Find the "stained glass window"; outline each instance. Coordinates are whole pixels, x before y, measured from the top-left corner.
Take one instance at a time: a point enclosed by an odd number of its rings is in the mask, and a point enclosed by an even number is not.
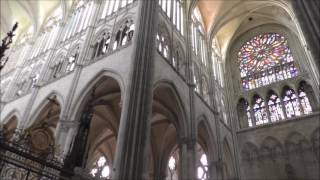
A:
[[[267,85],[274,82],[294,77],[298,75],[298,71],[294,63],[294,60],[290,48],[288,47],[288,43],[285,37],[279,34],[275,33],[268,33],[264,34],[261,34],[252,38],[252,39],[246,42],[240,49],[238,53],[238,61],[240,65],[241,84],[244,90],[248,90],[256,88]]]
[[[205,180],[209,178],[208,175],[208,163],[206,154],[202,154],[201,156],[199,165],[197,169],[197,178],[200,180]]]
[[[312,112],[312,108],[310,104],[309,100],[305,91],[304,90],[303,86],[301,86],[298,91],[299,95],[299,97],[301,104],[302,109],[304,114],[308,114]]]
[[[178,178],[178,167],[179,153],[178,155],[179,151],[177,150],[175,150],[173,154],[170,157],[168,162],[167,171],[167,175],[166,180],[177,180]]]
[[[268,107],[270,114],[270,118],[271,122],[275,122],[281,120],[285,119],[284,118],[284,114],[282,109],[281,102],[279,98],[276,94],[272,93],[269,97],[268,103]]]
[[[251,109],[247,101],[245,101],[245,105],[246,113],[248,120],[248,126],[251,127],[253,126],[251,115]]]
[[[174,26],[183,36],[184,31],[183,22],[183,18],[184,18],[182,1],[180,0],[159,0],[159,5],[161,8],[161,9],[171,21],[174,25]]]
[[[110,178],[111,177],[110,174],[110,168],[108,164],[107,159],[103,156],[101,156],[93,165],[93,167],[90,172],[91,176],[92,176],[97,179],[105,179],[105,180]]]
[[[301,111],[299,101],[295,93],[292,89],[287,89],[284,94],[283,101],[287,117],[289,118],[301,115]]]
[[[260,97],[259,96],[255,96],[255,102],[253,106],[253,111],[255,119],[256,125],[260,125],[263,124],[268,123],[268,118],[266,109],[264,100]]]
[[[164,56],[164,58],[168,60],[169,56],[169,46],[168,41],[165,37],[165,36],[161,34],[157,34],[156,38],[157,40],[158,47],[157,48],[160,53]]]

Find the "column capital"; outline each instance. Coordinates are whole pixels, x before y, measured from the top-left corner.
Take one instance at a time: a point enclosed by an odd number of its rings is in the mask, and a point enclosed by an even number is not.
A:
[[[186,145],[188,149],[192,149],[195,145],[197,141],[196,140],[195,138],[185,137],[181,138],[178,140],[178,142],[179,146]]]
[[[77,127],[79,123],[75,121],[64,120],[60,120],[59,123],[60,123],[60,127],[61,131],[67,132],[66,131],[71,128],[75,128]]]

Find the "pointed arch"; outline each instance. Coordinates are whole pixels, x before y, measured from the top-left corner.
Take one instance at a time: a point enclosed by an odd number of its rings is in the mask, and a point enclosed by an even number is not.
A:
[[[79,112],[83,109],[85,105],[88,101],[89,96],[90,92],[98,82],[105,78],[107,78],[109,77],[115,80],[119,86],[120,88],[121,94],[125,95],[125,83],[121,75],[117,72],[111,69],[106,69],[108,68],[104,69],[99,72],[94,76],[83,86],[84,88],[80,90],[79,95],[76,97],[75,97],[70,109],[72,113],[70,116],[70,120],[72,121],[78,119],[79,119],[80,115]]]
[[[188,132],[186,123],[185,122],[187,121],[185,121],[187,117],[186,113],[185,106],[179,94],[180,94],[177,89],[173,82],[169,81],[171,80],[162,79],[154,83],[154,92],[158,90],[156,89],[163,88],[167,89],[167,92],[171,94],[169,95],[172,96],[174,104],[174,106],[169,107],[173,109],[176,111],[178,120],[176,125],[178,126],[177,129],[178,133],[181,138],[184,137],[186,137]]]
[[[252,112],[250,105],[246,99],[244,98],[240,98],[237,105],[237,112],[239,123],[239,127],[241,128],[252,127],[253,125],[252,119],[253,120],[251,116]]]
[[[217,169],[211,164],[216,161],[217,161],[218,157],[217,151],[218,153],[218,147],[215,135],[211,125],[209,121],[205,115],[202,115],[197,118],[197,146],[200,146],[197,151],[196,155],[197,161],[196,160],[197,170],[198,176],[205,177],[208,179],[213,179],[217,178],[216,173],[217,175]]]
[[[277,156],[281,155],[283,153],[283,149],[282,145],[279,140],[274,137],[270,136],[267,136],[262,142],[260,148],[260,152],[261,156],[265,158],[269,158],[273,159]]]
[[[179,140],[187,139],[188,135],[188,131],[187,127],[186,122],[187,115],[186,114],[185,107],[175,86],[170,80],[163,79],[154,83],[153,88],[153,97],[152,112],[150,138],[150,155],[153,162],[149,161],[151,167],[147,170],[152,173],[154,177],[167,177],[171,172],[169,169],[173,162],[176,162],[175,169],[179,171],[181,167],[181,163],[182,161],[180,155],[181,150],[179,144]],[[177,174],[174,176],[181,176],[181,174]],[[168,170],[168,162],[170,166]]]
[[[243,160],[246,161],[250,161],[255,160],[259,158],[259,150],[258,148],[254,143],[250,142],[246,142],[243,147],[241,151],[241,155]]]
[[[20,122],[21,118],[21,114],[19,110],[15,108],[12,110],[11,110],[8,114],[3,116],[3,113],[0,114],[1,115],[0,118],[1,116],[0,122],[4,124],[8,122],[12,117],[16,117],[18,121],[18,123]]]
[[[53,91],[45,97],[33,112],[32,111],[27,123],[24,126],[28,128],[43,123],[48,124],[49,127],[52,131],[52,133],[55,133],[56,128],[59,121],[61,117],[60,118],[63,102],[63,96],[58,93],[57,91]]]
[[[225,179],[231,179],[235,177],[235,172],[234,157],[232,152],[228,141],[226,137],[225,137],[223,141],[223,165],[222,170],[224,180]]]
[[[298,132],[293,132],[289,133],[285,140],[285,147],[287,152],[290,153],[294,153],[298,152],[302,153],[305,150],[309,149],[311,146],[310,142],[307,140],[305,136]]]

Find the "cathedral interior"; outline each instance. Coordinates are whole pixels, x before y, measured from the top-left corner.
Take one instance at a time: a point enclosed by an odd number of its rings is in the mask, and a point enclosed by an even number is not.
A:
[[[320,106],[319,43],[320,1],[316,0],[1,0],[1,39],[5,38],[16,21],[18,26],[9,48],[1,59],[0,120],[0,180],[109,180],[113,179],[130,180],[140,179],[151,180],[320,180]]]

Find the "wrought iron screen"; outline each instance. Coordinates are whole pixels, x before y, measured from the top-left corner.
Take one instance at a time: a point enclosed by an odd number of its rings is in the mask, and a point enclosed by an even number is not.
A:
[[[66,180],[70,179],[61,175],[63,174],[72,175],[72,173],[66,172],[63,168],[63,162],[58,160],[54,157],[54,153],[46,154],[41,154],[32,152],[32,150],[24,146],[22,146],[20,142],[7,141],[4,137],[0,135],[0,179],[3,180]]]

